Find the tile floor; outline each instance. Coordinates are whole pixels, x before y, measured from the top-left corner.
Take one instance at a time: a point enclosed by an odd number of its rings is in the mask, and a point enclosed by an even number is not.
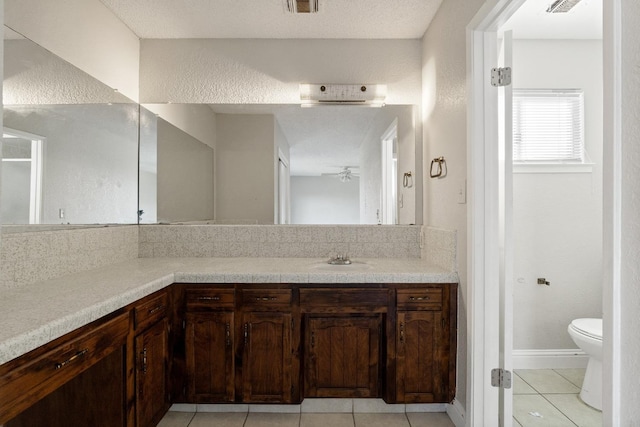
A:
[[[513,427],[602,427],[602,419],[601,412],[589,407],[580,400],[578,395],[584,376],[585,369],[547,369],[543,370],[516,370],[514,379],[513,414]],[[455,427],[445,413],[315,413],[308,412],[295,413],[227,412],[212,413],[208,412],[169,412],[157,427],[333,427]]]
[[[174,412],[169,412],[158,425],[158,427],[328,427],[454,427],[454,425],[445,413],[274,413],[244,412],[240,413]]]
[[[552,427],[602,427],[602,413],[590,407],[581,401],[578,394],[584,377],[585,369],[544,369],[542,370],[516,370],[513,401],[513,409],[514,427],[535,427],[539,426]]]

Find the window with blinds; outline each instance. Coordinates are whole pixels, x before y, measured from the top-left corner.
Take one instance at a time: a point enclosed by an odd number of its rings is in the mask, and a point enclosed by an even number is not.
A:
[[[523,163],[581,163],[585,162],[584,137],[584,99],[582,90],[513,90],[513,161]]]

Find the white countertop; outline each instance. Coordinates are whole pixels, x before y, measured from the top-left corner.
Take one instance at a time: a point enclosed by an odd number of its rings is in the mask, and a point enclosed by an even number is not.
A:
[[[140,258],[126,262],[12,289],[0,291],[0,364],[5,363],[61,336],[174,283],[458,283],[457,273],[428,265],[421,259],[358,259],[354,265],[329,267],[323,259],[293,258]]]

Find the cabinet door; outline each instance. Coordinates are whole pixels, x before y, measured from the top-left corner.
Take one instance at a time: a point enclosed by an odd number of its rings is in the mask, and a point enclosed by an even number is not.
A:
[[[381,318],[377,317],[344,317],[312,318],[308,319],[305,346],[305,397],[379,397],[379,386],[380,334]]]
[[[446,402],[448,398],[449,358],[449,336],[447,322],[442,311],[398,311],[397,316],[397,402],[422,402],[426,403],[435,402]]]
[[[291,367],[292,363],[292,315],[288,313],[276,313],[248,312],[243,315],[242,333],[243,337],[242,379],[243,401],[248,402],[275,402],[288,403],[292,401],[293,387]]]
[[[188,382],[188,400],[195,403],[228,402],[234,401],[234,341],[233,337],[234,325],[234,316],[233,312],[186,313],[186,342],[185,347]]]
[[[166,318],[135,337],[135,345],[137,358],[136,367],[136,409],[137,427],[154,426],[158,423],[168,408],[169,402],[167,388],[168,325]]]

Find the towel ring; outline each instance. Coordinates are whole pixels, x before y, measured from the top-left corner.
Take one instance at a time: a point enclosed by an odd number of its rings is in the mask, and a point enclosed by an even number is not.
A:
[[[443,177],[447,175],[447,169],[446,162],[443,156],[435,158],[431,161],[430,173],[430,177],[433,178]],[[436,169],[434,173],[434,163],[436,165]]]
[[[403,187],[405,188],[409,188],[413,187],[413,181],[412,172],[410,171],[404,173],[403,182]]]

